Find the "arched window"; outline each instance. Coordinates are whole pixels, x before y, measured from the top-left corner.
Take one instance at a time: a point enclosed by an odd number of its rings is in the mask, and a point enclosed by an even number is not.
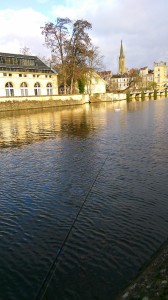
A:
[[[35,95],[40,95],[41,93],[40,85],[37,81],[37,83],[35,83],[34,87],[34,91]]]
[[[52,85],[53,84],[49,83],[47,85],[47,95],[52,95],[53,94]]]
[[[6,96],[14,96],[14,91],[13,86],[11,82],[7,82],[5,86]]]
[[[20,86],[21,88],[21,96],[28,96],[28,90],[27,83],[26,82],[22,82]]]

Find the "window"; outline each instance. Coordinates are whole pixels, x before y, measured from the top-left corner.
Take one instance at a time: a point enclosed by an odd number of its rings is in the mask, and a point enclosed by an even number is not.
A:
[[[31,66],[34,66],[35,64],[35,63],[34,59],[29,59],[29,63],[27,63]]]
[[[5,86],[6,96],[10,97],[8,96],[14,96],[14,91],[13,86],[11,82],[7,82]]]
[[[52,85],[53,84],[49,83],[47,85],[47,95],[52,95],[53,93],[52,89]]]
[[[21,96],[28,96],[28,90],[27,83],[26,82],[22,82],[20,86],[21,88]]]
[[[40,85],[37,81],[37,83],[35,83],[34,87],[34,91],[35,95],[40,95],[41,93]]]

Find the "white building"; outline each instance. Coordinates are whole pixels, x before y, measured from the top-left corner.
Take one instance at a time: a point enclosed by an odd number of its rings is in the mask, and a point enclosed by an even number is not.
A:
[[[111,87],[113,91],[122,91],[128,88],[130,84],[130,77],[126,74],[122,74],[124,75],[113,75],[111,78]]]
[[[0,97],[21,96],[28,96],[49,95],[58,94],[58,87],[57,76],[56,72],[43,63],[37,56],[24,55],[18,54],[4,53],[0,53]]]
[[[149,72],[148,67],[143,67],[141,69],[140,67],[139,73],[141,77],[142,75],[142,77],[147,75]]]
[[[106,85],[107,85],[105,80],[97,73],[93,71],[91,73],[87,75],[87,84],[85,86],[85,93],[90,94],[90,95],[98,93],[103,94],[101,93],[106,93]]]
[[[154,81],[157,85],[157,87],[161,89],[168,85],[168,66],[166,62],[161,61],[161,62],[158,63],[154,62]]]

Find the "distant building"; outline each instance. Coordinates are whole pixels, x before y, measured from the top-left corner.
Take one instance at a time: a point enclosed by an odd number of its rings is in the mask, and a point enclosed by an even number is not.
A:
[[[137,74],[139,74],[139,70],[136,68],[131,68],[128,72],[129,75],[131,76]]]
[[[130,83],[130,77],[126,74],[121,75],[117,74],[118,75],[113,75],[111,79],[111,87],[112,91],[122,91],[128,88]]]
[[[140,87],[144,88],[145,89],[153,89],[154,87],[154,71],[149,69],[148,67],[142,67],[144,68],[140,68],[139,73],[140,77],[142,78],[142,82]]]
[[[100,71],[102,72],[98,72],[99,76],[101,76],[101,77],[106,83],[106,91],[109,92],[110,92],[111,79],[112,75],[112,71]]]
[[[56,72],[46,65],[36,56],[26,55],[7,53],[0,53],[0,96],[8,96],[6,97],[15,96],[30,96],[47,95],[58,94],[58,89],[57,76]]]
[[[161,61],[161,62],[158,63],[154,62],[154,82],[156,82],[157,86],[157,88],[161,88],[161,89],[168,85],[168,66],[166,62]]]
[[[92,95],[98,93],[106,93],[106,85],[107,85],[105,80],[97,73],[96,72],[92,72],[87,75],[87,84],[85,86],[85,93],[88,94]]]
[[[109,84],[112,76],[112,71],[102,71],[97,73],[105,80],[107,84]]]
[[[128,88],[129,86],[130,81],[130,77],[128,75],[126,67],[125,57],[123,48],[122,41],[121,42],[120,51],[118,67],[118,74],[116,74],[111,77],[110,86],[110,90],[113,91],[122,91]]]
[[[126,73],[127,72],[125,58],[123,47],[122,43],[122,39],[121,42],[120,51],[119,62],[118,73],[122,75]]]
[[[148,74],[149,71],[147,65],[146,67],[140,68],[139,72],[140,76],[144,76]]]

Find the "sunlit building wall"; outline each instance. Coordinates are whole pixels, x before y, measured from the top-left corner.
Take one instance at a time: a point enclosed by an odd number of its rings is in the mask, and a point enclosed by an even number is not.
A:
[[[19,96],[29,96],[52,95],[58,95],[58,83],[57,76],[56,72],[42,62],[38,57],[18,54],[0,53],[0,96],[4,97]]]
[[[160,61],[162,62],[156,63],[155,61],[154,66],[154,81],[157,85],[158,88],[162,88],[168,84],[168,66],[166,62]]]

